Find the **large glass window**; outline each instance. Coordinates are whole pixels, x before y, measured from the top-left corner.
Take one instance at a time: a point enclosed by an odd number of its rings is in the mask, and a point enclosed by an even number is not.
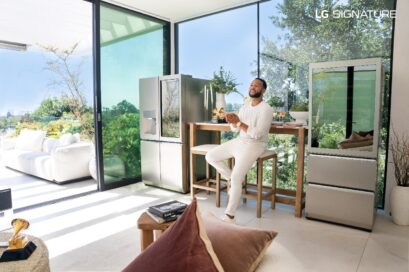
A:
[[[247,96],[248,91],[248,87],[252,79],[257,73],[257,19],[257,6],[253,5],[220,13],[194,20],[188,21],[178,24],[178,72],[192,75],[197,78],[212,79],[214,73],[217,73],[221,67],[232,75],[238,84],[237,90],[242,94],[232,93],[226,97],[227,106],[227,110],[237,110],[239,106],[243,103],[243,96]]]
[[[45,132],[45,137],[38,137],[36,143],[41,147],[30,155],[29,163],[15,164],[17,156],[11,153],[1,152],[2,163],[0,167],[1,177],[4,186],[13,188],[13,208],[18,209],[98,189],[95,183],[89,176],[88,169],[94,136],[92,42],[92,3],[80,0],[63,0],[57,1],[49,0],[25,1],[3,0],[0,5],[0,147],[22,138],[21,131],[25,129]],[[42,179],[59,182],[75,179],[66,186],[52,189],[53,184]],[[69,162],[59,162],[57,158],[63,151]],[[22,180],[26,184],[25,188],[15,190]],[[75,151],[77,145],[83,145],[83,153]],[[58,145],[69,145],[70,149],[57,148]],[[29,184],[35,184],[36,190],[32,191],[33,185]],[[4,164],[11,168],[3,169]],[[21,172],[13,171],[18,168]],[[29,144],[24,147],[30,149]]]
[[[283,103],[287,110],[291,110],[292,104],[308,100],[308,67],[309,63],[343,60],[373,58],[378,57],[382,58],[385,73],[384,92],[384,101],[382,113],[381,144],[379,152],[379,171],[377,189],[377,204],[383,206],[385,154],[385,142],[387,133],[388,115],[389,83],[391,64],[392,18],[388,17],[379,18],[371,18],[367,16],[344,16],[344,18],[337,18],[330,13],[327,18],[326,12],[336,10],[340,12],[347,11],[392,10],[394,6],[394,0],[377,2],[359,1],[341,1],[335,3],[324,1],[309,1],[305,2],[280,0],[260,3],[260,73],[267,81],[273,87],[271,97],[277,96],[271,101],[278,101]],[[335,132],[333,128],[324,127],[328,139],[322,139],[328,142],[332,140]],[[282,183],[286,183],[287,177],[280,174]],[[290,149],[292,144],[288,143]],[[283,186],[294,186],[287,184]]]
[[[168,30],[166,23],[151,19],[131,11],[109,5],[101,5],[100,12],[100,38],[101,94],[102,116],[103,177],[104,185],[112,185],[119,182],[128,180],[140,180],[141,173],[140,158],[139,99],[139,78],[162,75],[166,73],[167,61],[167,46],[168,40],[164,41]]]
[[[395,7],[393,0],[371,2],[363,1],[308,1],[276,0],[264,2],[231,10],[185,22],[179,24],[178,54],[179,71],[210,79],[219,66],[231,71],[241,84],[238,89],[246,96],[248,84],[254,76],[259,75],[266,80],[269,86],[264,99],[280,114],[290,111],[293,105],[308,102],[308,69],[309,63],[379,57],[383,59],[383,63],[385,74],[382,116],[381,144],[379,159],[379,171],[377,189],[377,205],[383,205],[385,153],[385,144],[389,111],[388,107],[390,79],[392,31],[392,17],[370,18],[366,16],[346,16],[339,18],[320,16],[321,12],[337,10],[341,11],[391,10]],[[278,187],[295,189],[296,171],[296,140],[292,136],[270,135],[269,144],[277,149],[279,156]],[[237,110],[242,103],[242,98],[238,95],[229,97],[226,102],[236,104],[227,110]],[[286,121],[292,120],[288,113],[282,118]],[[328,137],[331,137],[332,130],[328,130]],[[253,174],[249,174],[251,180]]]

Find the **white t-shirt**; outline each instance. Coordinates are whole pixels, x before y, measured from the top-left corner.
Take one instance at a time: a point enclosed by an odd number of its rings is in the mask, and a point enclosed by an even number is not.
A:
[[[251,101],[247,101],[240,110],[238,115],[241,123],[245,123],[248,127],[247,132],[240,130],[240,138],[245,139],[251,139],[266,143],[268,142],[268,135],[271,125],[273,114],[273,110],[266,102],[262,101],[255,106],[251,106]],[[240,128],[235,128],[231,126],[232,130],[237,132]]]

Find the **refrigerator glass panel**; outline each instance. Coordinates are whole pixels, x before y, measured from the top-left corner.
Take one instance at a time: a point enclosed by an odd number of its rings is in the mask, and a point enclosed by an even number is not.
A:
[[[310,151],[329,154],[337,154],[352,155],[368,157],[376,156],[378,139],[379,101],[376,99],[380,93],[378,71],[380,65],[376,63],[364,63],[360,64],[357,62],[345,62],[345,65],[339,65],[332,67],[310,67],[311,85],[310,101],[311,111],[311,147]]]
[[[161,136],[171,138],[180,138],[180,84],[179,79],[161,80],[161,113],[162,119]]]

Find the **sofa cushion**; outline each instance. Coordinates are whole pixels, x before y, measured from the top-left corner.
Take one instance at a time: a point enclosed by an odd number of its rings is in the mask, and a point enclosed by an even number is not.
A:
[[[46,135],[46,132],[41,130],[34,130],[25,129],[21,130],[20,135],[17,137],[15,149],[24,150],[38,151],[42,151],[42,147],[43,141]]]
[[[66,133],[62,135],[58,140],[58,146],[63,146],[72,144],[76,142],[76,138],[70,133]]]
[[[68,146],[72,144],[76,143],[76,137],[75,137],[70,133],[65,133],[59,138],[57,140],[50,150],[50,153],[53,154],[54,154],[56,149],[59,147]]]
[[[212,213],[205,213],[202,217],[206,232],[212,244],[214,250],[219,260],[223,267],[224,271],[231,272],[241,271],[246,272],[255,271],[255,270],[262,259],[267,249],[277,234],[275,231],[250,228],[227,223],[217,218]]]
[[[156,242],[152,244],[127,266],[123,271],[126,272],[141,271],[160,272],[167,271],[172,272],[209,271],[223,271],[219,261],[213,250],[210,242],[207,236],[198,213],[196,200],[195,198],[185,210],[181,217],[170,227],[162,234]]]
[[[50,154],[52,150],[53,150],[55,145],[57,144],[58,140],[59,139],[51,138],[46,137],[44,140],[43,145],[43,152],[45,152]]]

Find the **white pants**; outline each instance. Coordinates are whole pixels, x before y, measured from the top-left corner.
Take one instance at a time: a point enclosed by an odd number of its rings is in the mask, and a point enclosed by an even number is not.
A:
[[[249,171],[253,164],[257,159],[266,149],[266,143],[248,139],[242,139],[238,137],[222,144],[207,153],[206,158],[207,162],[215,168],[224,178],[229,179],[231,184],[229,201],[225,213],[234,216],[241,197],[242,189],[242,184],[248,171]],[[233,169],[230,169],[227,165],[225,161],[226,160],[233,157],[235,159],[235,163]]]

